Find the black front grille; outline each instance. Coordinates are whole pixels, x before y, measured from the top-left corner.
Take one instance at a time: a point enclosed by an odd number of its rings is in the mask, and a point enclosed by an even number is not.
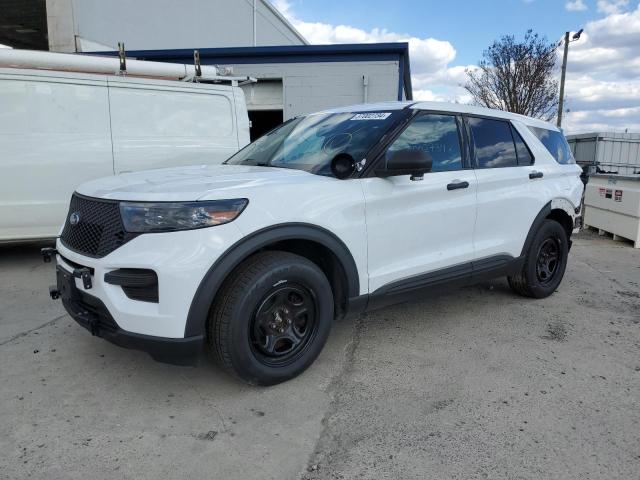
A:
[[[74,193],[71,199],[70,206],[62,234],[60,239],[65,246],[81,254],[97,258],[103,257],[115,250],[136,236],[125,231],[121,219],[118,201],[93,198]],[[78,221],[75,225],[71,225],[70,218],[76,213]]]

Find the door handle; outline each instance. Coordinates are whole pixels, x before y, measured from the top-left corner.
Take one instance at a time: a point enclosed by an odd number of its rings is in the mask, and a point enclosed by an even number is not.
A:
[[[539,171],[533,171],[529,173],[529,178],[532,179],[542,178],[543,176],[543,172]]]
[[[447,185],[447,190],[451,191],[452,190],[468,188],[470,184],[466,181],[455,180],[448,184]]]

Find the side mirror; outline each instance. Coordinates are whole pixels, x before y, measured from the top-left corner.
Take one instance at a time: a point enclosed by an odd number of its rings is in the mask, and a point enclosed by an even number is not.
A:
[[[424,174],[430,172],[432,168],[432,157],[423,151],[416,149],[404,149],[393,152],[387,159],[385,167],[376,171],[376,176],[384,178],[392,176],[411,175],[411,180],[421,180]]]
[[[347,179],[355,172],[356,168],[356,163],[353,157],[346,153],[338,153],[332,160],[331,165],[331,170],[334,176],[339,179]]]

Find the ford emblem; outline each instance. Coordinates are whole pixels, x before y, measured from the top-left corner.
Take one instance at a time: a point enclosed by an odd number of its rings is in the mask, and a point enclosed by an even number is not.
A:
[[[80,221],[80,214],[77,212],[73,212],[69,217],[69,222],[71,226],[76,226]]]

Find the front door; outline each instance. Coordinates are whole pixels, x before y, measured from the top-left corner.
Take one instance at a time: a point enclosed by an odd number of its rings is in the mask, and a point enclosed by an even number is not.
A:
[[[459,129],[460,119],[454,115],[422,113],[413,119],[409,125],[385,153],[389,156],[400,149],[420,150],[432,157],[433,164],[432,171],[425,174],[423,180],[413,180],[407,175],[384,178],[366,178],[362,180],[365,198],[368,245],[368,269],[370,294],[383,287],[387,288],[397,282],[401,285],[421,275],[456,266],[470,270],[470,263],[474,257],[473,235],[476,213],[476,195],[477,183],[474,170],[467,167]]]

